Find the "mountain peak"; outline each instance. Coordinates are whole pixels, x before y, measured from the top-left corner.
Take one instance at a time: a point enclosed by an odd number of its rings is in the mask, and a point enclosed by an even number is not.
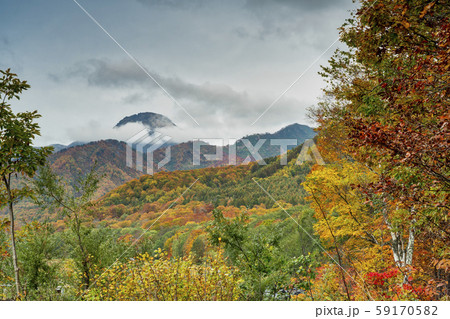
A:
[[[306,125],[295,123],[294,123],[285,127],[274,133],[273,134],[280,138],[285,135],[295,135],[300,134],[304,135],[306,139],[311,138],[313,138],[316,134],[316,132],[310,127]]]
[[[129,123],[140,123],[152,130],[165,127],[171,127],[176,126],[170,119],[163,115],[157,113],[149,112],[143,112],[135,114],[127,116],[120,120],[115,126],[116,129]]]

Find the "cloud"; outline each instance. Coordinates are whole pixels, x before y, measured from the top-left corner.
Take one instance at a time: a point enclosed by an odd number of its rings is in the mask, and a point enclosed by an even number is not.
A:
[[[219,126],[226,126],[233,127],[240,126],[247,128],[274,100],[275,96],[255,96],[246,91],[239,91],[226,84],[207,82],[200,84],[190,82],[175,76],[164,76],[152,70],[151,74],[158,82],[168,92],[199,122],[203,130],[210,126],[217,131]],[[67,79],[78,77],[87,80],[88,85],[112,89],[116,92],[121,89],[128,93],[122,100],[130,104],[146,101],[153,101],[157,95],[163,95],[162,90],[140,69],[132,61],[124,60],[112,62],[112,61],[92,59],[75,65],[62,75],[52,75],[56,80]],[[272,114],[270,118],[264,119],[266,124],[270,119],[276,126],[292,117],[286,114],[292,112],[299,113],[300,106],[309,106],[296,99],[284,97],[277,101],[279,112]],[[179,112],[183,113],[181,109],[176,106]],[[132,89],[134,93],[129,93]],[[302,118],[299,114],[298,119]]]
[[[89,60],[77,63],[64,72],[59,74],[51,73],[50,78],[57,82],[66,79],[78,77],[84,78],[89,82],[87,84],[102,87],[120,87],[137,85],[148,81],[149,79],[147,75],[134,63],[129,61],[118,63],[112,63],[107,60],[93,59],[89,59]]]
[[[353,1],[350,0],[246,0],[244,7],[248,12],[256,18],[257,23],[237,27],[233,30],[238,37],[250,37],[261,40],[265,40],[277,38],[287,39],[295,41],[301,45],[310,45],[319,46],[325,42],[330,41],[327,36],[330,36],[329,27],[340,21],[335,27],[339,26],[344,22],[344,18],[348,15],[347,11]]]
[[[19,110],[38,109],[43,116],[40,121],[43,137],[39,140],[40,144],[59,142],[68,143],[75,139],[93,139],[107,137],[112,126],[123,117],[136,113],[150,111],[166,115],[183,130],[179,137],[226,136],[240,136],[258,132],[274,131],[294,122],[306,124],[305,109],[315,103],[323,83],[317,73],[319,64],[325,63],[334,47],[254,126],[249,126],[338,36],[336,29],[349,16],[347,10],[351,8],[351,0],[260,0],[208,1],[156,0],[110,1],[107,6],[98,1],[89,1],[85,7],[120,44],[144,65],[149,67],[149,71],[200,124],[200,128],[170,99],[160,89],[142,70],[126,57],[122,50],[80,10],[71,2],[52,0],[43,5],[32,1],[26,4],[19,1],[5,3],[5,12],[15,12],[0,21],[0,48],[13,52],[0,51],[0,66],[10,67],[33,86],[14,106]]]
[[[140,93],[134,93],[127,95],[126,96],[122,98],[123,103],[132,105],[142,103],[148,100],[148,99],[145,95],[145,94],[138,92]]]
[[[185,113],[162,93],[162,90],[135,65],[131,62],[126,60],[115,61],[97,60],[89,60],[82,63],[78,63],[61,74],[53,75],[59,81],[63,80],[82,79],[89,87],[93,86],[104,90],[103,94],[122,95],[122,101],[128,105],[139,103],[146,105],[162,105],[161,100],[165,99],[168,106],[172,105],[172,114],[168,107],[144,109],[140,111],[154,111],[167,116],[176,123],[178,127],[163,130],[166,135],[172,136],[174,142],[182,142],[198,138],[240,138],[248,134],[259,133],[277,130],[286,125],[302,121],[305,117],[304,111],[309,105],[304,101],[286,97],[281,98],[273,110],[263,117],[255,126],[250,126],[273,101],[276,96],[266,96],[252,94],[244,90],[237,90],[226,84],[207,82],[199,84],[190,82],[175,76],[164,76],[156,72],[150,72],[158,81],[198,122],[200,126],[195,125]],[[83,141],[110,138],[125,140],[141,129],[127,126],[125,131],[114,130],[105,123],[98,121],[89,121],[80,127],[67,129],[67,134],[71,140]]]
[[[118,128],[109,127],[108,125],[103,122],[91,120],[79,126],[67,129],[67,134],[72,141],[77,141],[86,142],[100,140],[110,139],[114,139],[122,141],[125,141],[139,132],[145,129],[145,126],[139,123],[130,123],[125,126]]]

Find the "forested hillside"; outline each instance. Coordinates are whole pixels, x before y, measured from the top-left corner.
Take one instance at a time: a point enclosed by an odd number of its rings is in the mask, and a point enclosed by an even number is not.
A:
[[[77,179],[89,172],[93,165],[96,165],[96,169],[100,175],[105,176],[101,180],[97,194],[102,195],[130,180],[139,177],[142,173],[132,168],[126,166],[126,143],[113,140],[103,140],[101,141],[88,143],[84,145],[76,146],[68,148],[53,154],[48,158],[48,163],[57,174],[73,185]]]
[[[126,143],[115,140],[101,140],[71,147],[64,149],[49,156],[48,161],[55,173],[73,185],[78,178],[88,173],[92,166],[96,164],[96,171],[102,176],[97,193],[99,197],[132,179],[138,178],[146,172],[137,171],[135,161],[132,168],[127,166],[126,155]],[[158,168],[157,164],[164,159],[166,151],[165,147],[154,151],[154,171],[165,171],[186,170],[198,168],[223,166],[230,164],[229,153],[229,145],[223,148],[223,159],[218,161],[209,161],[205,159],[205,154],[216,154],[216,146],[207,145],[201,146],[200,161],[199,165],[193,165],[193,153],[194,147],[191,141],[169,146],[171,150],[170,160],[163,168]],[[273,133],[257,134],[245,137],[254,145],[261,139],[266,140],[259,150],[261,157],[266,158],[278,155],[281,148],[277,145],[270,145],[270,139],[295,139],[297,144],[289,146],[289,150],[300,144],[305,140],[315,136],[315,132],[306,125],[293,124]],[[241,163],[246,157],[251,155],[242,142],[238,142],[236,163]],[[145,169],[147,163],[146,154],[143,154],[143,165]],[[133,160],[136,161],[136,152],[133,148]],[[251,156],[250,161],[256,160]]]
[[[127,143],[114,140],[103,140],[99,141],[76,145],[63,149],[50,155],[47,160],[51,168],[59,177],[64,179],[69,189],[73,189],[79,179],[84,176],[94,167],[98,175],[101,176],[95,196],[98,198],[124,183],[137,178],[145,174],[147,165],[147,154],[142,154],[143,172],[136,169],[136,151],[134,146],[130,145],[133,160],[132,167],[127,166],[126,153]],[[227,166],[230,162],[229,153],[230,146],[223,147],[223,159],[210,161],[205,158],[205,154],[213,154],[217,153],[217,147],[212,145],[201,145],[199,163],[194,166],[193,161],[194,146],[192,141],[183,143],[170,145],[170,160],[162,167],[158,169],[158,163],[166,157],[166,146],[154,151],[153,156],[153,168],[155,172],[160,171],[190,170],[198,168]],[[257,134],[245,137],[252,145],[257,143],[260,138],[265,140],[258,151],[262,158],[274,156],[280,152],[280,145],[271,145],[270,140],[275,139],[296,139],[296,144],[290,146],[289,150],[301,143],[306,139],[315,135],[314,131],[306,125],[293,124],[274,133]],[[16,212],[18,219],[26,221],[34,220],[55,219],[54,214],[47,212],[38,214],[38,209],[29,201],[23,201],[17,205]],[[249,161],[254,161],[255,159],[239,139],[236,145],[237,157],[232,159],[238,164],[243,162],[249,155]],[[19,179],[16,183],[20,184],[25,181]],[[242,193],[234,192],[242,195]]]
[[[34,148],[31,141],[40,134],[37,112],[14,113],[10,104],[30,86],[8,70],[1,71],[0,92],[0,206],[9,213],[0,221],[0,299],[31,300],[233,300],[420,301],[448,301],[450,297],[450,104],[448,99],[450,78],[450,8],[447,1],[360,0],[358,8],[340,29],[340,38],[346,48],[336,50],[320,73],[326,82],[322,100],[308,112],[318,125],[316,137],[310,130],[295,124],[284,130],[315,138],[288,151],[286,165],[282,164],[283,155],[270,157],[263,163],[252,162],[246,165],[229,165],[226,155],[222,161],[202,162],[200,166],[192,168],[192,143],[183,143],[173,147],[172,162],[152,175],[144,175],[124,165],[125,143],[102,141],[72,148],[50,155],[51,148]],[[158,162],[164,157],[165,148],[154,153]],[[253,143],[270,135],[252,135]],[[206,152],[214,153],[215,146],[205,145]],[[289,137],[280,130],[277,138]]]

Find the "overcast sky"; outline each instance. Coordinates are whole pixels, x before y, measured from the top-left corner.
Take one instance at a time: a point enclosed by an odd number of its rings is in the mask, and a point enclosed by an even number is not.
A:
[[[252,124],[338,37],[337,29],[355,7],[351,0],[237,0],[217,1],[195,0],[184,1],[168,0],[77,0],[119,44],[141,64],[148,72],[168,93],[170,97],[72,0],[0,0],[0,69],[10,68],[32,86],[18,102],[14,102],[13,109],[19,111],[37,109],[43,117],[39,121],[42,133],[36,144],[67,143],[78,140],[87,141],[108,138],[127,139],[137,128],[119,131],[111,129],[123,116],[149,111],[163,114],[171,119],[182,130],[182,138],[238,138],[251,133],[275,131],[294,122],[311,125],[306,116],[306,109],[318,102],[324,84],[317,72],[340,44],[335,45],[280,99],[253,126]]]

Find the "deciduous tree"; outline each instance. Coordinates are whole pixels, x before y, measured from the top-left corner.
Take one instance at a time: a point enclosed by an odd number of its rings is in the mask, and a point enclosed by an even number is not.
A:
[[[47,157],[53,149],[49,147],[37,148],[33,146],[33,142],[36,136],[40,135],[39,125],[34,121],[41,116],[35,111],[14,113],[9,102],[10,100],[19,99],[22,92],[30,87],[26,81],[20,81],[16,75],[8,69],[5,71],[0,70],[1,77],[0,80],[0,176],[2,185],[0,189],[0,207],[7,205],[9,213],[10,223],[11,248],[15,275],[16,297],[18,298],[21,292],[17,252],[16,250],[15,227],[14,204],[22,198],[30,195],[29,188],[18,186],[12,179],[20,175],[31,177],[35,174],[36,170],[45,163]]]

